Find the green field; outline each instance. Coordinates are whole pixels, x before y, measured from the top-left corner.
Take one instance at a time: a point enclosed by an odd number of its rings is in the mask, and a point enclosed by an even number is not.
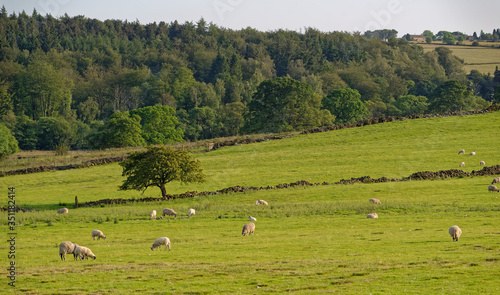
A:
[[[448,48],[452,50],[454,55],[464,60],[464,68],[467,75],[472,70],[477,70],[484,74],[493,74],[497,66],[500,67],[500,48],[493,48],[488,46],[487,43],[481,44],[485,46],[463,46],[447,45],[435,43],[430,44],[418,44],[423,47],[425,51],[429,51],[433,50],[437,47],[443,46]]]
[[[6,275],[8,244],[0,244],[2,275],[0,293],[39,294],[255,294],[291,292],[301,294],[331,293],[342,294],[498,294],[500,290],[498,274],[500,255],[500,194],[486,191],[494,176],[370,184],[332,185],[256,191],[160,202],[73,209],[74,196],[78,195],[80,202],[108,198],[136,198],[159,195],[159,189],[148,189],[143,196],[138,192],[116,190],[123,180],[118,163],[90,168],[0,178],[0,184],[7,200],[7,187],[16,186],[16,200],[20,206],[37,208],[41,211],[16,214],[16,288],[9,287]],[[463,160],[467,171],[480,170],[479,161],[484,160],[487,166],[500,164],[500,111],[490,114],[409,120],[293,137],[281,140],[223,148],[209,153],[196,154],[207,175],[207,183],[186,185],[169,184],[170,193],[219,189],[235,185],[264,186],[300,180],[319,182],[369,175],[374,178],[383,176],[402,178],[414,172],[456,169]],[[98,259],[86,261],[60,261],[57,245],[66,239],[91,248]],[[149,212],[173,207],[180,215],[177,219],[149,220]],[[152,241],[161,236],[170,237],[173,251],[150,251]],[[247,237],[241,237],[241,229],[250,215],[256,217],[256,233]],[[452,242],[447,229],[456,223],[464,232],[458,242]],[[106,234],[107,240],[92,241],[90,231],[100,229]],[[7,215],[4,211],[0,216],[3,232],[7,232]],[[69,215],[56,215],[55,210],[64,206],[70,209]],[[258,199],[268,200],[270,206],[255,206]],[[378,212],[379,219],[366,219],[366,213]],[[368,198],[379,198],[383,204],[375,205],[368,202]],[[188,208],[196,209],[196,216],[187,219]],[[462,148],[467,150],[467,155],[457,155]],[[468,156],[469,151],[476,151],[476,156]]]

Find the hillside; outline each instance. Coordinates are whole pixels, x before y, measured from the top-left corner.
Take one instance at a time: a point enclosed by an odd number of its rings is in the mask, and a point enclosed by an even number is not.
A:
[[[500,157],[494,147],[499,145],[500,132],[496,126],[500,126],[500,111],[479,115],[429,118],[387,123],[321,133],[296,136],[279,140],[223,148],[215,151],[195,155],[201,162],[208,179],[205,184],[182,185],[173,183],[166,188],[173,194],[188,191],[211,191],[237,185],[246,186],[266,186],[305,180],[311,182],[334,182],[344,179],[364,176],[398,178],[406,177],[415,172],[458,169],[460,162],[465,161],[466,166],[461,168],[466,171],[480,170],[479,161],[484,160],[488,166],[500,164]],[[5,187],[14,184],[27,195],[37,195],[37,199],[17,200],[21,204],[28,204],[32,206],[53,206],[61,202],[68,204],[74,202],[74,196],[78,195],[80,203],[106,198],[125,198],[140,197],[139,192],[117,190],[123,179],[121,175],[121,167],[116,163],[108,165],[65,171],[58,171],[0,178],[0,185]],[[476,150],[477,156],[457,156],[458,150],[463,148],[468,152]],[[150,196],[157,197],[160,192],[151,187],[144,193],[145,197]]]

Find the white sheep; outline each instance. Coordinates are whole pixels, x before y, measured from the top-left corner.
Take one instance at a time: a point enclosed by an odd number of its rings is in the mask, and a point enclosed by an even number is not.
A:
[[[381,201],[380,200],[375,198],[373,198],[369,199],[370,202],[374,204],[381,204]]]
[[[168,215],[170,219],[170,216],[175,216],[175,220],[177,216],[177,214],[173,209],[169,208],[164,208],[163,211],[163,217],[167,215]]]
[[[485,166],[485,161],[480,161],[480,166]]]
[[[190,216],[195,215],[195,209],[192,209],[192,208],[188,210],[188,217],[192,217]]]
[[[69,212],[68,208],[62,208],[56,211],[58,212],[56,213],[61,214],[67,214]]]
[[[62,242],[59,246],[59,254],[61,258],[61,260],[66,260],[66,257],[65,259],[66,254],[73,254],[75,258],[76,255],[74,251],[76,250],[74,249],[80,245],[76,244],[75,244],[69,241],[64,241],[66,242]]]
[[[253,223],[248,223],[243,226],[242,233],[243,236],[249,235],[255,231],[255,224]]]
[[[90,249],[86,247],[81,246],[77,246],[75,249],[75,260],[77,260],[77,258],[80,258],[80,260],[84,260],[85,258],[87,261],[89,256],[95,260],[96,259],[96,255],[94,255]]]
[[[464,167],[465,166],[465,162],[461,162],[459,166],[460,167]]]
[[[106,240],[106,236],[104,235],[102,231],[98,230],[92,230],[92,237],[94,241],[96,236],[99,241],[100,238],[104,238],[102,239]]]
[[[267,207],[268,203],[265,201],[263,200],[259,200],[254,204],[259,205],[259,204],[266,205]]]
[[[366,218],[378,218],[378,214],[376,213],[372,213],[368,214]]]
[[[462,233],[462,230],[457,226],[455,225],[449,228],[449,233],[452,238],[454,242],[458,240]]]
[[[496,192],[494,191],[499,192],[500,192],[499,188],[494,185],[489,185],[488,187],[488,191],[491,192]]]
[[[249,220],[252,221],[257,221],[257,219],[255,217],[249,216]]]
[[[150,213],[150,218],[153,219],[157,218],[156,217],[156,210],[152,210],[151,215]]]
[[[465,154],[465,150],[463,149],[462,149],[457,153],[460,154]]]
[[[500,177],[497,177],[493,179],[492,184],[496,183],[500,183]]]
[[[473,156],[477,153],[474,151],[469,154],[469,155]]]
[[[161,252],[161,245],[165,245],[165,252],[168,247],[169,252],[171,250],[170,248],[171,244],[169,238],[167,237],[162,237],[155,240],[151,247],[151,250],[154,250],[155,248],[159,248]]]

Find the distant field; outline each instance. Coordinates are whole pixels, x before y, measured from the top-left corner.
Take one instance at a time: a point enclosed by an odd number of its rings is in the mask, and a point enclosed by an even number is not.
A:
[[[455,55],[464,60],[465,65],[464,68],[467,74],[473,69],[479,71],[485,74],[493,74],[496,66],[500,67],[500,49],[498,48],[485,47],[481,46],[476,47],[470,46],[463,46],[447,45],[436,43],[429,44],[419,43],[419,45],[423,47],[425,51],[429,51],[433,50],[437,47],[443,46],[447,47],[451,49]]]

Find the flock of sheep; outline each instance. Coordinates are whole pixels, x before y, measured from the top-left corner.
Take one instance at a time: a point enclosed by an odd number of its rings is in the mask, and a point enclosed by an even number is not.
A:
[[[462,233],[462,230],[456,225],[449,227],[449,233],[453,240],[454,241],[458,241],[458,240]],[[488,187],[488,191],[491,192],[500,192],[499,188],[494,185],[496,183],[500,183],[500,177],[496,177]],[[369,200],[369,201],[374,204],[381,204],[381,200],[373,198]],[[371,213],[367,215],[367,218],[378,218],[378,214],[376,213]],[[462,149],[458,152],[459,156],[461,154],[465,154],[465,151],[466,150]],[[477,155],[475,151],[469,153],[469,155],[473,156]],[[484,166],[485,165],[485,161],[480,161],[480,166]],[[461,167],[465,166],[465,162],[461,162],[459,167]]]
[[[95,260],[96,257],[89,248],[68,241],[64,241],[59,246],[59,254],[62,260],[66,260],[66,254],[74,254],[74,260],[88,260],[88,256]],[[158,249],[161,251],[162,246],[165,246],[165,250],[171,250],[171,243],[169,237],[160,237],[154,241],[150,249],[153,250]],[[150,214],[150,219],[161,219],[166,216],[174,216],[175,220],[178,214],[172,208],[163,208],[163,216],[156,218],[157,213],[154,209]],[[243,226],[242,235],[245,236],[255,232],[255,224],[251,222],[246,224]],[[93,240],[97,240],[102,239],[106,240],[106,237],[101,230],[92,230],[91,235]],[[67,208],[62,208],[56,211],[59,214],[66,214],[70,212]],[[195,209],[188,209],[188,219],[195,214]],[[256,205],[268,205],[267,201],[261,200],[256,201]],[[250,221],[256,221],[256,217],[249,216]]]
[[[497,178],[494,178],[492,183],[488,187],[488,191],[491,192],[500,192],[499,188],[494,185],[496,183],[500,183],[500,177],[495,177]],[[461,149],[458,153],[459,155],[461,154],[465,154],[465,149]],[[473,151],[468,154],[471,156],[475,156],[477,152]],[[485,161],[480,161],[480,166],[485,166]],[[463,167],[465,166],[465,162],[461,162],[459,166],[459,167]]]
[[[68,241],[64,241],[59,246],[59,254],[62,260],[66,260],[66,254],[74,254],[74,260],[83,260],[89,257],[96,259],[96,257],[89,248]],[[161,252],[161,246],[165,246],[165,250],[171,250],[171,243],[168,237],[160,237],[154,241],[151,247],[151,251],[159,248]],[[174,216],[175,220],[178,214],[172,208],[164,208],[162,211],[162,216],[157,218],[156,215],[157,214],[156,210],[152,210],[150,217],[152,219],[161,219],[167,216]],[[460,238],[462,231],[457,225],[454,225],[449,228],[449,233],[455,243]],[[251,222],[244,225],[242,231],[242,236],[246,236],[255,232],[255,223]],[[488,192],[500,192],[499,188],[493,184],[500,183],[500,177],[496,177],[488,187]],[[99,230],[92,230],[91,234],[93,239],[106,239],[105,235]],[[66,214],[70,211],[66,208],[62,208],[56,211],[59,214]],[[263,205],[267,206],[268,202],[262,200],[258,200],[254,203],[257,205]],[[366,218],[373,219],[378,217],[378,213],[369,213]],[[372,198],[368,200],[374,204],[381,204],[380,199]],[[188,209],[188,218],[191,218],[195,213],[195,209]],[[249,215],[249,221],[258,221],[255,217]],[[458,152],[458,154],[465,154],[465,150],[463,149]],[[473,156],[477,153],[474,151],[468,154]],[[485,165],[485,161],[480,161],[481,166]],[[465,166],[465,162],[461,162],[460,167]]]

